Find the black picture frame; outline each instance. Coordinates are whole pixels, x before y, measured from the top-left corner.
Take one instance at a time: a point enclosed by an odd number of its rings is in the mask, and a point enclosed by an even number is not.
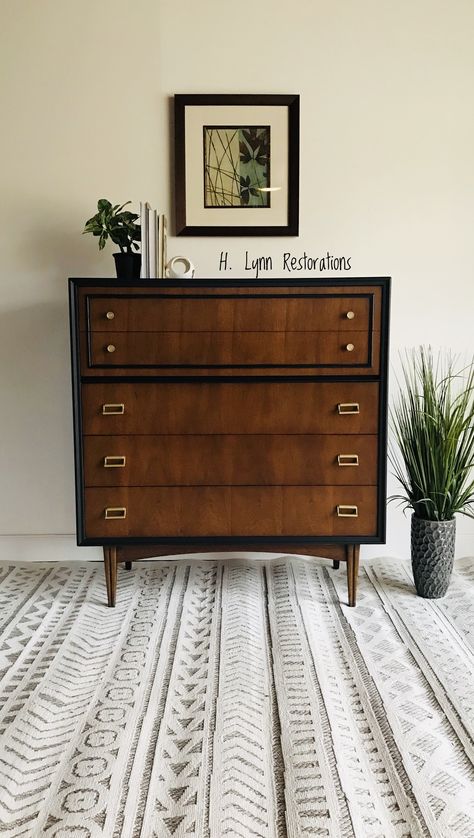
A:
[[[175,94],[174,99],[175,133],[175,188],[176,236],[297,236],[299,231],[299,123],[300,95],[216,94]],[[206,117],[206,107],[213,108],[213,115],[220,106],[225,110],[224,124],[229,124],[229,114],[235,107],[235,119],[232,123],[240,126],[255,125],[259,107],[266,109],[265,114],[273,113],[267,108],[287,109],[287,131],[281,131],[276,135],[280,156],[284,162],[287,182],[276,188],[283,190],[281,198],[273,199],[273,206],[258,208],[258,222],[247,220],[250,208],[217,206],[210,209],[204,206],[204,172],[203,131],[209,121]],[[241,121],[246,108],[252,108],[252,119]],[[189,121],[193,117],[193,138],[186,136],[187,123],[190,136]],[[202,171],[199,171],[195,161],[199,153],[203,162]],[[194,165],[189,159],[189,143],[193,143]],[[192,209],[192,202],[202,202],[198,212]],[[234,218],[244,213],[245,218]],[[255,220],[255,208],[251,207],[253,214]],[[229,208],[233,217],[229,220]],[[199,126],[202,121],[202,127],[199,134]],[[280,210],[274,210],[277,203]],[[197,149],[198,141],[202,146]],[[194,113],[188,110],[194,108]]]

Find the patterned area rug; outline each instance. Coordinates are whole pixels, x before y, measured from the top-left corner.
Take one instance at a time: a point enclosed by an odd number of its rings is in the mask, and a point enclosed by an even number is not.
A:
[[[0,836],[67,838],[292,838],[303,836],[382,838],[474,836],[473,701],[474,560],[460,563],[448,594],[442,601],[416,599],[406,565],[387,560],[362,567],[357,608],[346,608],[345,572],[318,561],[285,558],[266,562],[235,560],[137,563],[131,572],[120,569],[118,607],[106,608],[102,566],[88,563],[0,566]]]

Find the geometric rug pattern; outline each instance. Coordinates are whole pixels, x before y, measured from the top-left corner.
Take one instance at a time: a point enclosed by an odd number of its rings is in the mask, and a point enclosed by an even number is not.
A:
[[[234,559],[203,561],[186,558],[135,564],[129,573],[120,567],[116,608],[107,609],[102,565],[93,563],[0,564],[0,838],[309,838],[411,838],[474,838],[474,560],[458,561],[447,596],[437,601],[416,598],[408,565],[388,559],[362,564],[356,608],[347,608],[345,567],[334,571],[326,561],[290,557],[261,561]]]

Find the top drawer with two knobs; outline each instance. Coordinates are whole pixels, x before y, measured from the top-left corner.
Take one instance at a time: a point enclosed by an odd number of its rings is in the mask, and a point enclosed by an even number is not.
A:
[[[109,294],[89,292],[85,294],[82,322],[83,368],[113,372],[129,368],[140,368],[151,372],[178,369],[233,370],[258,373],[262,371],[279,374],[287,370],[304,374],[379,374],[380,289],[361,287],[341,289],[327,286],[321,289],[298,289],[297,293],[288,289],[246,289],[246,293],[219,292],[214,294],[191,288],[184,293],[131,293]]]

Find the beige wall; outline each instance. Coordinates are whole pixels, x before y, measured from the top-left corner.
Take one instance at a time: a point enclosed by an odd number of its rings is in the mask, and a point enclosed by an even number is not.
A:
[[[291,4],[278,0],[236,6],[220,0],[178,2],[169,0],[86,0],[76,3],[60,0],[1,0],[0,71],[2,128],[0,132],[1,185],[0,404],[0,534],[68,534],[74,531],[73,470],[66,287],[66,276],[112,276],[112,247],[99,256],[94,240],[79,235],[85,218],[92,214],[98,196],[118,201],[146,199],[171,214],[169,98],[175,92],[299,92],[301,96],[301,236],[297,239],[170,239],[169,254],[186,254],[197,264],[199,276],[217,276],[220,250],[228,250],[237,276],[247,248],[251,256],[272,254],[277,276],[283,251],[352,256],[352,276],[393,275],[392,350],[426,341],[461,351],[472,350],[474,175],[474,52],[472,48],[473,0],[358,0],[298,0]],[[407,521],[391,507],[387,547],[364,553],[407,554]],[[473,553],[473,526],[461,520],[458,551]]]

